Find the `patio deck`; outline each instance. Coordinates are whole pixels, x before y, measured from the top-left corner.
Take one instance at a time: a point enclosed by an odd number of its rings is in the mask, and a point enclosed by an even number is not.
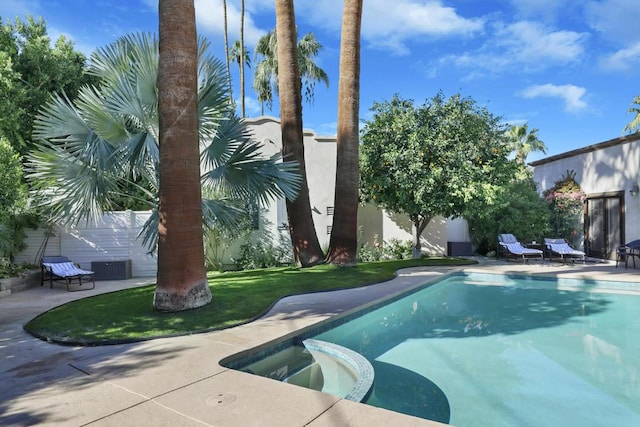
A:
[[[369,287],[286,298],[277,303],[264,317],[251,323],[222,331],[122,345],[98,347],[64,347],[43,342],[24,332],[21,326],[39,313],[71,300],[127,287],[141,286],[154,280],[99,281],[95,290],[70,294],[63,289],[34,288],[0,299],[0,426],[42,425],[141,426],[147,425],[190,426],[356,426],[386,425],[403,426],[436,426],[441,424],[345,400],[322,393],[227,369],[217,363],[225,357],[273,341],[328,318],[398,292],[402,292],[454,270],[541,275],[556,275],[560,277],[640,282],[640,270],[616,268],[614,263],[580,264],[573,265],[502,262],[483,259],[479,265],[461,268],[418,268],[403,270],[394,280]]]

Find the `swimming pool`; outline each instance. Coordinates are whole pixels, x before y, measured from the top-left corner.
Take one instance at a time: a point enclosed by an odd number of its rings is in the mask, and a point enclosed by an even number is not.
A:
[[[331,323],[331,329],[310,334],[313,339],[333,343],[355,351],[370,361],[375,371],[375,382],[365,403],[458,426],[631,426],[640,425],[640,295],[637,284],[544,279],[474,273],[453,275],[369,312]],[[630,293],[618,292],[624,289],[633,289]]]

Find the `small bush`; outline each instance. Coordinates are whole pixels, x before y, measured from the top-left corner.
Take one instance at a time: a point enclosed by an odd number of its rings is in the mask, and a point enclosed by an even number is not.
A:
[[[247,242],[241,246],[239,256],[233,259],[237,269],[242,270],[249,270],[254,269],[293,265],[293,260],[291,244],[289,240],[280,232],[276,243],[268,236]]]
[[[409,241],[402,241],[398,239],[390,239],[388,242],[380,243],[377,235],[375,235],[372,243],[366,242],[360,246],[358,253],[358,262],[371,262],[383,260],[393,260],[408,259],[412,258],[412,243]]]

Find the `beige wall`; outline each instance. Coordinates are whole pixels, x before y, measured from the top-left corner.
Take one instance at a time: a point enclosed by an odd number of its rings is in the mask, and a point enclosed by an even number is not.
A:
[[[311,205],[315,227],[321,245],[328,246],[330,235],[327,228],[332,225],[333,217],[327,214],[327,208],[334,206],[335,171],[336,165],[336,136],[320,136],[311,130],[304,129],[305,160]],[[372,242],[374,237],[378,235],[378,241],[388,241],[395,238],[404,241],[411,240],[411,225],[407,216],[388,213],[373,206],[359,206],[358,219],[360,233],[359,242]],[[249,129],[258,141],[269,147],[268,154],[274,154],[280,151],[282,146],[280,124],[279,120],[273,117],[264,116],[253,119],[245,119]],[[422,235],[423,252],[432,255],[446,254],[447,230],[447,221],[442,218],[435,218],[429,225]],[[281,212],[284,207],[280,202],[280,215],[275,202],[267,208],[267,216],[272,223],[277,223],[274,218],[280,217],[286,219],[286,213]]]
[[[640,223],[638,219],[640,212],[640,196],[631,197],[629,190],[633,184],[640,182],[640,139],[629,142],[610,146],[578,154],[540,165],[534,166],[534,180],[538,183],[540,192],[550,188],[570,170],[576,173],[575,178],[587,195],[593,194],[622,191],[624,192],[625,215],[625,228],[626,240],[632,240],[640,237]]]

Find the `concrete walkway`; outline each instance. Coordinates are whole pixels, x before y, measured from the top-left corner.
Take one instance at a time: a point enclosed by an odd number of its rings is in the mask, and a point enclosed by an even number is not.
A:
[[[345,400],[322,393],[221,367],[218,362],[226,357],[282,338],[330,317],[417,286],[453,270],[449,268],[419,268],[403,270],[395,280],[363,288],[293,297],[281,300],[262,318],[249,324],[217,332],[123,345],[96,347],[68,347],[50,344],[34,338],[23,331],[22,325],[40,313],[68,301],[96,294],[149,283],[153,280],[99,281],[94,291],[69,293],[63,288],[35,288],[0,299],[0,426],[46,425],[73,426],[309,426],[314,427],[391,425],[396,426],[435,426],[440,424]],[[640,270],[617,268],[610,264],[569,265],[508,263],[483,260],[481,265],[466,268],[475,271],[545,275],[640,282]]]

